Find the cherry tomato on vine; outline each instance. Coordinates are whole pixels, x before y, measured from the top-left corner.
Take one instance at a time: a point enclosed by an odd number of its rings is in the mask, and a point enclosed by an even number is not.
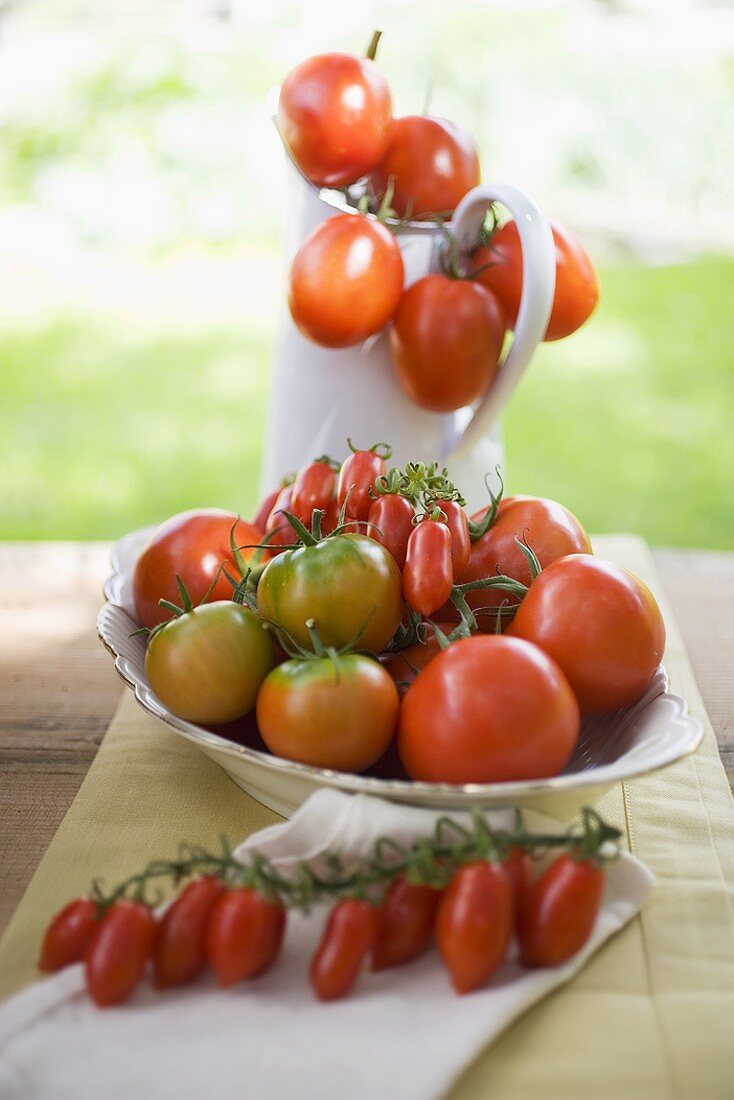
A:
[[[451,554],[454,577],[458,577],[467,566],[470,558],[471,548],[469,521],[465,511],[461,504],[454,500],[439,500],[435,502],[445,516],[445,523],[451,533]]]
[[[400,217],[410,217],[417,221],[421,215],[453,212],[460,199],[480,181],[480,167],[476,149],[470,136],[464,129],[445,119],[414,115],[401,117],[393,121],[386,152],[370,176],[373,189],[379,198],[383,196],[390,180],[394,188],[391,204]]]
[[[225,887],[219,879],[212,877],[203,877],[190,882],[166,910],[158,926],[153,955],[153,983],[156,988],[162,989],[192,981],[204,968],[207,961],[205,941],[209,919],[215,905],[224,892]]]
[[[423,616],[429,616],[441,607],[449,599],[453,582],[453,570],[451,552],[451,533],[445,523],[427,518],[416,525],[410,535],[402,579],[403,595],[408,607]]]
[[[281,489],[266,522],[265,533],[270,536],[270,540],[275,546],[292,545],[298,541],[298,535],[286,518],[283,513],[287,511],[292,512],[293,485],[287,485]],[[273,554],[279,553],[276,549]]]
[[[282,486],[273,490],[264,497],[260,504],[253,520],[252,525],[258,529],[263,536],[266,531],[268,519],[282,490]]]
[[[567,853],[556,859],[532,885],[526,894],[519,913],[518,928],[521,961],[525,966],[539,967],[557,966],[574,956],[584,945],[591,935],[603,898],[605,878],[603,869],[589,861],[575,859]]]
[[[301,646],[312,649],[312,641],[305,624],[313,618],[324,647],[343,648],[358,639],[358,648],[379,654],[395,634],[402,615],[401,584],[400,573],[390,553],[373,540],[363,535],[346,533],[332,536],[312,545],[301,546],[273,558],[267,565],[260,578],[257,591],[258,610],[262,618],[281,627]]]
[[[237,520],[234,536],[238,548],[260,543],[262,536],[260,530],[251,524],[237,519],[233,513],[217,509],[208,509],[182,513],[171,518],[158,529],[136,563],[133,579],[133,588],[137,620],[148,630],[172,617],[171,613],[157,605],[161,598],[177,603],[180,599],[176,579],[177,574],[181,577],[194,604],[201,603],[223,562],[233,576],[239,576],[230,545],[230,531]],[[210,601],[231,599],[232,587],[222,573],[210,595]],[[246,560],[254,554],[254,549],[241,549],[242,558]]]
[[[38,966],[41,971],[54,972],[83,959],[98,922],[98,907],[90,898],[80,898],[71,902],[56,914],[47,928],[43,938]]]
[[[404,267],[401,252],[394,237],[384,225],[363,214],[340,214],[323,222],[308,236],[297,252],[290,269],[288,295],[290,312],[298,329],[313,342],[327,348],[343,348],[361,343],[384,328],[397,309],[403,291]]]
[[[392,740],[397,720],[399,701],[397,689],[389,674],[372,658],[357,654],[287,661],[277,667],[262,684],[257,701],[257,724],[265,744],[275,755],[314,766],[352,772],[362,771],[380,758]]]
[[[660,610],[650,590],[639,579],[615,564],[584,554],[574,554],[559,559],[547,567],[532,584],[507,632],[534,643],[548,653],[563,671],[575,693],[583,713],[599,713],[629,705],[642,695],[663,656],[665,641],[665,626]]]
[[[431,944],[440,892],[429,885],[411,883],[403,874],[391,882],[382,905],[378,909],[378,928],[372,958],[372,971],[378,971],[407,963],[421,955]]]
[[[465,994],[485,984],[506,959],[513,928],[514,906],[511,886],[501,864],[478,861],[460,867],[454,874],[439,902],[436,923],[436,938],[439,951],[457,993]]]
[[[368,515],[370,537],[385,547],[392,555],[400,569],[404,567],[409,537],[413,529],[415,511],[411,502],[400,494],[388,493],[381,494],[371,503]]]
[[[303,61],[288,74],[281,88],[278,109],[279,130],[303,173],[317,185],[338,188],[353,182],[373,168],[384,154],[389,137],[392,119],[392,102],[387,82],[372,59],[333,52],[315,56]]]
[[[414,403],[432,412],[450,412],[472,403],[485,392],[497,370],[504,337],[505,321],[497,298],[478,282],[433,273],[416,280],[403,295],[394,317],[390,333],[392,359],[401,387]]]
[[[240,981],[260,976],[273,964],[280,950],[285,930],[286,913],[278,902],[268,900],[256,890],[243,887],[229,889],[218,899],[211,913],[207,929],[205,945],[207,957],[214,970],[220,987],[228,987]]]
[[[342,998],[350,992],[375,944],[378,931],[378,918],[376,908],[364,899],[346,898],[336,903],[330,911],[324,933],[311,963],[310,978],[312,986],[319,999],[326,1001]]]
[[[525,540],[535,553],[543,569],[558,558],[574,553],[592,553],[591,545],[585,530],[575,516],[560,503],[544,498],[517,495],[501,500],[493,525],[478,540],[471,544],[469,562],[457,575],[457,585],[492,576],[498,572],[526,584],[530,584],[530,568],[527,560],[515,539]],[[477,620],[480,629],[494,634],[497,620],[493,609],[503,604],[516,604],[517,597],[498,589],[486,588],[466,593],[466,599],[472,609],[478,611]],[[471,517],[477,524],[485,518],[486,509]]]
[[[213,725],[230,722],[253,709],[260,685],[275,664],[275,654],[271,639],[257,615],[248,608],[230,600],[202,605],[168,623],[151,636],[145,658],[145,669],[151,688],[162,703],[178,716],[190,721]]]
[[[559,773],[570,756],[579,732],[579,708],[568,682],[557,664],[536,646],[503,636],[478,635],[456,641],[431,661],[411,685],[402,702],[398,727],[398,749],[404,766],[412,779],[434,782],[481,783],[548,777]]]
[[[384,477],[386,472],[385,458],[375,449],[353,451],[344,462],[340,470],[337,489],[337,501],[340,508],[347,502],[346,519],[367,520],[372,503],[370,492],[378,478]]]
[[[86,953],[85,964],[86,985],[90,996],[100,1008],[121,1003],[128,999],[141,978],[152,953],[156,932],[156,924],[153,914],[148,906],[140,902],[123,899],[113,903],[98,923]]]
[[[503,859],[501,865],[510,883],[515,903],[516,916],[520,912],[520,908],[532,883],[532,861],[528,853],[521,846],[513,846]]]
[[[309,527],[314,509],[327,509],[334,495],[336,486],[336,476],[333,468],[328,461],[318,460],[302,468],[298,473],[294,483],[291,504],[292,512]]]
[[[576,331],[589,317],[596,306],[599,296],[599,284],[596,270],[580,243],[570,231],[557,223],[552,223],[556,260],[556,280],[554,300],[545,338],[546,342],[561,339]],[[495,293],[504,309],[508,326],[514,329],[520,304],[523,276],[522,250],[516,223],[511,220],[495,233],[488,244],[475,252],[472,259],[476,269],[489,264],[476,277],[490,290]]]

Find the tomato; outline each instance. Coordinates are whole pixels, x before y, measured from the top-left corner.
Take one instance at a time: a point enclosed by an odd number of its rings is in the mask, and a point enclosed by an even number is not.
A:
[[[150,629],[172,617],[170,612],[158,606],[158,601],[162,598],[174,603],[181,603],[175,575],[181,576],[194,604],[200,603],[210,587],[220,567],[224,562],[232,575],[239,576],[230,545],[230,532],[238,517],[228,511],[209,509],[182,513],[171,518],[158,529],[136,563],[133,578],[133,588],[137,619],[143,627]],[[259,543],[263,537],[259,529],[244,521],[238,521],[234,534],[236,544],[241,547]],[[232,588],[226,577],[221,574],[209,597],[212,601],[231,599]],[[251,549],[242,549],[242,556],[246,561],[255,551]]]
[[[515,903],[515,911],[517,916],[531,885],[532,879],[532,861],[528,853],[522,847],[516,846],[511,848],[503,860],[501,865],[510,883]]]
[[[504,335],[504,320],[498,301],[492,293],[476,281],[450,278],[441,274],[430,274],[418,280],[404,293],[395,315],[390,333],[392,359],[400,385],[414,403],[432,412],[449,412],[470,404],[485,392],[497,371]]]
[[[428,616],[440,608],[450,597],[453,581],[453,570],[451,552],[451,533],[444,523],[426,518],[414,527],[409,539],[402,580],[404,598],[408,607],[423,616]]]
[[[140,980],[152,952],[156,933],[155,919],[149,907],[139,901],[120,900],[113,903],[98,923],[86,953],[85,964],[86,985],[92,1000],[100,1007],[115,1005],[127,1000]]]
[[[391,553],[400,569],[404,566],[409,538],[412,531],[415,512],[413,505],[409,500],[398,494],[380,494],[371,504],[368,515],[370,536],[382,545]]]
[[[272,641],[257,615],[246,607],[228,600],[198,606],[163,627],[151,637],[145,657],[145,669],[151,688],[162,703],[177,716],[196,723],[220,724],[232,721],[251,710],[262,682],[276,663]]]
[[[285,930],[286,915],[280,903],[268,900],[255,890],[243,887],[228,889],[217,901],[210,918],[205,940],[206,954],[221,987],[228,987],[240,981],[260,976],[273,964],[280,950]]]
[[[528,890],[519,914],[518,928],[521,961],[525,966],[534,967],[558,966],[573,956],[584,946],[591,934],[603,899],[605,878],[603,870],[589,861],[577,860],[565,853],[555,860]]]
[[[337,501],[340,508],[347,502],[346,515],[347,519],[367,520],[372,503],[370,492],[377,479],[384,476],[386,472],[385,459],[375,450],[356,450],[346,459],[340,470],[337,489]]]
[[[358,647],[374,653],[380,653],[392,638],[400,622],[402,611],[400,572],[388,551],[367,536],[347,533],[332,536],[312,546],[302,546],[279,555],[268,563],[259,581],[257,595],[258,610],[262,618],[279,626],[301,645],[310,649],[312,642],[305,623],[314,620],[324,646],[340,648],[351,643],[359,636]]]
[[[289,276],[288,301],[292,318],[302,334],[315,343],[328,348],[342,348],[359,344],[385,327],[397,309],[402,294],[404,275],[402,255],[394,237],[384,225],[363,214],[340,214],[323,222],[307,237],[294,257]]]
[[[205,877],[190,882],[166,910],[158,926],[153,955],[153,983],[156,988],[161,989],[191,981],[203,970],[206,964],[205,938],[210,915],[215,905],[226,889],[218,878]]]
[[[96,927],[99,915],[97,905],[89,898],[80,898],[73,901],[57,913],[47,928],[43,938],[38,966],[41,971],[53,972],[83,959]]]
[[[512,891],[508,880],[500,864],[478,861],[459,867],[439,901],[436,923],[436,938],[439,951],[450,976],[455,991],[460,994],[468,993],[486,983],[506,959],[512,933],[514,909]]]
[[[323,537],[329,534],[337,528],[339,520],[339,506],[334,498],[328,504],[324,510],[324,514],[321,520],[321,530]]]
[[[394,189],[391,204],[400,217],[410,217],[417,221],[421,215],[452,212],[463,196],[480,181],[480,167],[476,149],[470,135],[459,126],[444,119],[427,116],[405,116],[394,120],[385,154],[370,177],[376,196],[382,197],[391,179]]]
[[[373,949],[377,934],[378,919],[375,907],[367,901],[355,898],[347,898],[335,903],[330,912],[324,933],[311,964],[310,975],[311,984],[317,996],[324,1001],[339,999],[347,995],[353,987],[366,960]]]
[[[492,576],[498,572],[526,584],[530,584],[530,569],[526,558],[515,539],[525,540],[535,553],[544,568],[558,558],[574,553],[592,553],[591,545],[585,530],[573,514],[560,504],[548,499],[529,496],[516,496],[502,499],[494,523],[478,540],[471,544],[469,564],[457,576],[457,585]],[[495,608],[503,604],[515,604],[518,600],[508,592],[489,588],[466,593],[467,602],[473,610],[486,609],[485,613],[476,615],[479,627],[493,634],[496,626]],[[486,513],[482,512],[471,517],[479,523]]]
[[[279,130],[302,172],[317,185],[339,188],[355,181],[375,166],[386,150],[392,121],[392,106],[389,88],[379,69],[371,59],[333,52],[315,56],[301,63],[288,74],[280,90],[277,120]]]
[[[383,661],[383,665],[399,686],[404,685],[403,693],[426,666],[442,651],[435,634],[430,633],[423,642],[418,642],[396,653],[391,654]],[[450,633],[456,624],[450,623],[438,624],[445,633]]]
[[[389,674],[373,658],[351,653],[332,660],[327,656],[315,659],[287,661],[277,667],[263,683],[257,701],[257,724],[264,742],[275,755],[317,767],[356,772],[362,771],[380,758],[392,739],[396,725],[399,703],[398,692]]]
[[[464,509],[457,501],[440,499],[435,502],[445,516],[445,522],[451,534],[451,553],[453,572],[454,576],[459,576],[469,563],[471,547],[469,524],[468,518]]]
[[[268,518],[273,510],[280,494],[282,490],[282,486],[273,490],[265,496],[259,506],[255,516],[251,524],[260,531],[261,535],[265,535]]]
[[[265,531],[270,537],[270,542],[277,546],[292,545],[298,542],[298,534],[283,514],[285,511],[292,512],[293,485],[288,485],[281,489],[266,522]]]
[[[412,779],[434,782],[483,783],[540,778],[558,774],[570,756],[579,732],[579,709],[570,687],[559,666],[537,647],[505,636],[481,636],[457,640],[431,661],[411,685],[402,702],[398,727],[398,749],[404,766]]]
[[[319,460],[306,466],[299,471],[294,482],[291,504],[292,511],[303,523],[310,526],[313,509],[327,509],[335,492],[336,478],[334,470],[328,462]]]
[[[555,561],[540,574],[523,600],[507,633],[535,643],[553,658],[562,669],[577,697],[582,713],[600,713],[629,705],[642,695],[663,656],[665,641],[665,627],[661,613],[651,592],[642,582],[621,567],[589,555],[573,554]]]
[[[436,911],[440,895],[439,891],[428,885],[412,883],[402,874],[391,882],[382,905],[378,908],[378,929],[372,959],[372,970],[376,971],[404,964],[411,961],[423,953],[429,946],[432,938]]]
[[[544,339],[548,341],[564,338],[578,329],[591,315],[599,299],[599,283],[595,268],[579,242],[569,230],[554,221],[551,225],[555,245],[556,265],[556,284],[552,310]],[[509,221],[493,235],[489,244],[476,251],[472,257],[476,268],[490,264],[476,276],[488,289],[495,293],[505,311],[508,326],[514,329],[520,304],[523,276],[522,253],[518,230],[514,221]]]

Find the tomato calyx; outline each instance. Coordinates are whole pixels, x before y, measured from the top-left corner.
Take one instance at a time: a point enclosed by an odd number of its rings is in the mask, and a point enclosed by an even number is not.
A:
[[[470,539],[472,543],[478,541],[492,526],[496,520],[498,512],[504,493],[505,488],[500,466],[496,465],[495,472],[500,484],[499,492],[495,495],[489,483],[490,473],[485,474],[485,486],[490,497],[490,503],[482,520],[478,522],[470,519],[469,524]]]

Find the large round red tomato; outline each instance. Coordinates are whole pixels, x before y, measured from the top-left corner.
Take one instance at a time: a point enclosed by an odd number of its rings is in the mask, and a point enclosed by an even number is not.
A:
[[[181,603],[175,575],[181,577],[195,606],[203,599],[223,562],[232,575],[238,576],[230,545],[230,533],[237,518],[232,512],[216,509],[186,511],[171,518],[157,530],[136,564],[133,580],[133,588],[137,619],[141,625],[149,629],[171,618],[171,613],[159,607],[158,601],[162,598],[177,604]],[[236,544],[241,547],[261,543],[262,537],[260,530],[248,522],[238,520],[234,535]],[[229,599],[232,594],[232,586],[222,573],[209,596],[210,601]],[[255,551],[251,549],[242,549],[242,556],[246,561]]]
[[[580,243],[570,231],[557,223],[552,223],[556,260],[556,282],[553,306],[544,340],[550,341],[564,338],[578,329],[593,312],[599,297],[599,284],[596,270]],[[510,221],[495,233],[488,244],[475,252],[472,259],[476,269],[487,265],[477,276],[485,286],[496,294],[504,309],[509,327],[514,329],[520,304],[523,276],[522,253],[518,230],[514,221]]]
[[[501,636],[476,636],[454,642],[423,669],[406,693],[402,703],[398,728],[398,746],[401,759],[411,778],[430,782],[479,783],[540,778],[558,774],[566,763],[576,742],[579,728],[579,708],[562,670],[539,647]]]
[[[364,655],[350,654],[332,660],[327,656],[311,660],[289,660],[275,668],[263,684],[257,699],[257,722],[262,737],[271,752],[279,756],[314,766],[358,773],[376,762],[386,749],[393,737],[399,706],[398,692],[392,679],[377,661]]]
[[[381,199],[390,181],[394,188],[391,205],[401,217],[410,217],[415,220],[426,214],[450,214],[464,195],[480,182],[480,167],[476,149],[470,135],[460,127],[444,119],[426,116],[404,116],[393,121],[386,153],[370,176],[375,194]]]
[[[395,315],[390,334],[392,357],[399,382],[406,394],[419,406],[433,412],[449,412],[469,404],[484,393],[496,372],[502,347],[505,326],[501,309],[495,296],[476,281],[450,278],[441,274],[431,274],[418,280],[404,294]]]
[[[661,613],[651,592],[638,578],[615,564],[584,554],[574,554],[555,561],[536,578],[507,632],[535,643],[553,658],[563,670],[577,697],[583,713],[597,713],[622,707],[635,701],[643,692],[662,659],[665,641],[665,627]]]
[[[260,579],[257,591],[258,610],[262,618],[280,627],[302,646],[310,648],[313,643],[305,623],[313,618],[323,646],[339,648],[357,641],[358,648],[379,654],[395,634],[402,615],[401,576],[393,557],[384,547],[366,536],[349,533],[331,536],[316,544],[286,551],[269,562]]]
[[[402,295],[404,270],[401,252],[392,234],[380,223],[360,214],[343,214],[326,220],[314,230],[298,250],[290,270],[288,300],[293,320],[302,333],[317,344],[331,348],[342,348],[362,342],[383,328],[393,316]]]
[[[455,581],[460,584],[492,576],[498,572],[526,584],[530,584],[530,569],[527,559],[515,540],[523,538],[535,553],[544,568],[559,557],[574,553],[591,553],[591,545],[585,530],[575,516],[562,505],[550,499],[519,495],[506,498],[500,503],[495,521],[485,534],[472,544],[469,563]],[[493,634],[496,626],[496,613],[492,610],[504,603],[517,603],[515,597],[498,589],[486,588],[467,593],[467,602],[476,613],[479,627]],[[485,517],[483,511],[472,518],[478,523]]]
[[[387,148],[392,118],[391,96],[386,80],[372,60],[343,53],[326,53],[307,59],[291,71],[281,87],[278,110],[279,130],[303,173],[316,184],[336,188],[352,183],[375,166]]]

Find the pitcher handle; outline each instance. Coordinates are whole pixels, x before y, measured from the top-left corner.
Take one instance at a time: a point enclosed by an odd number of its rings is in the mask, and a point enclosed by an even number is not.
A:
[[[473,444],[487,432],[511,397],[546,330],[552,307],[555,289],[555,248],[550,224],[538,205],[513,185],[489,183],[477,186],[465,195],[456,208],[450,227],[461,255],[475,248],[486,212],[493,202],[498,202],[508,209],[517,224],[523,260],[523,279],[520,303],[513,342],[488,390],[480,400],[463,432],[445,457],[450,461],[464,457]]]

